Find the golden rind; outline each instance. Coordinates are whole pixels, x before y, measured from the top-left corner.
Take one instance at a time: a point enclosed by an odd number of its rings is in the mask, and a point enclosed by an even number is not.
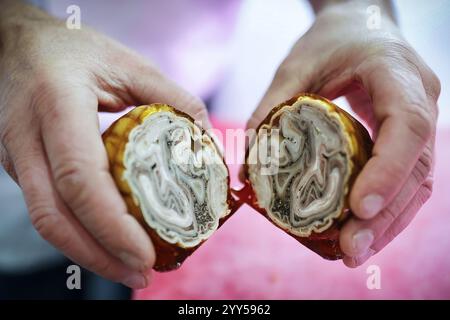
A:
[[[109,162],[110,170],[117,187],[125,202],[129,213],[133,215],[149,234],[155,249],[156,255],[156,261],[153,268],[158,271],[169,271],[178,268],[184,260],[198,248],[205,240],[199,244],[193,247],[186,248],[180,243],[173,244],[166,241],[158,236],[157,232],[146,223],[138,201],[133,195],[130,186],[124,178],[125,167],[124,166],[124,155],[131,131],[137,126],[143,123],[146,118],[151,115],[158,112],[171,112],[188,119],[194,123],[194,120],[188,115],[166,104],[154,104],[136,107],[113,123],[102,135]],[[232,213],[230,209],[228,214],[219,220],[219,228]],[[228,204],[229,208],[234,207],[230,191],[228,193]]]

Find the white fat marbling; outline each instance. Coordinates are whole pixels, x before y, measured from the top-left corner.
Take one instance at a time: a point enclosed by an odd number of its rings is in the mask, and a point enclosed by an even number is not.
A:
[[[256,195],[259,206],[265,209],[270,217],[275,223],[294,234],[300,236],[309,236],[312,231],[320,232],[328,228],[334,220],[342,211],[344,194],[349,174],[349,153],[346,141],[343,137],[343,130],[342,126],[335,117],[330,116],[326,109],[319,104],[297,102],[293,105],[284,107],[273,115],[269,124],[265,124],[259,129],[257,141],[250,150],[249,178]],[[270,165],[260,156],[270,154]],[[272,133],[271,129],[278,129],[278,135]],[[264,131],[268,133],[267,137],[263,137]],[[274,149],[278,154],[274,157]]]
[[[161,238],[170,243],[177,243],[184,247],[193,247],[209,237],[218,227],[219,219],[229,213],[227,200],[228,190],[228,172],[220,153],[209,136],[205,134],[189,120],[170,112],[158,112],[147,117],[144,122],[136,127],[131,131],[124,155],[124,164],[125,168],[124,177],[128,183],[148,225],[154,229]]]

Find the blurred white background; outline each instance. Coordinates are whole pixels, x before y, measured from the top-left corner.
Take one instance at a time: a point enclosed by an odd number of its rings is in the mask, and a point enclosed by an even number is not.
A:
[[[248,118],[268,85],[276,68],[288,52],[293,43],[306,31],[313,21],[313,12],[304,9],[309,7],[307,1],[289,0],[283,0],[281,6],[279,0],[245,0],[239,16],[233,44],[233,49],[230,68],[223,86],[213,103],[215,113],[220,119],[242,121]],[[401,28],[406,38],[419,53],[440,78],[442,83],[442,93],[439,101],[440,109],[439,127],[450,127],[450,94],[447,89],[450,85],[450,70],[449,63],[450,43],[449,39],[450,23],[450,0],[396,0],[395,4]],[[346,103],[341,100],[338,104],[342,105]]]

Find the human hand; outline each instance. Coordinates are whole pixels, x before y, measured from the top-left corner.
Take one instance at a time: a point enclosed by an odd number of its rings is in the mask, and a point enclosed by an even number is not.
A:
[[[3,166],[22,188],[32,223],[42,236],[74,261],[108,279],[121,282],[130,287],[139,288],[147,286],[149,279],[146,271],[153,266],[155,258],[153,246],[145,231],[131,215],[127,213],[126,207],[109,173],[107,159],[98,125],[97,110],[119,111],[130,105],[163,102],[173,105],[209,125],[204,104],[178,87],[142,58],[119,44],[83,26],[82,30],[68,30],[63,23],[32,7],[23,5],[15,1],[2,1],[0,17],[0,158]]]
[[[320,12],[314,24],[306,34],[300,38],[278,69],[271,84],[249,122],[248,127],[255,128],[267,115],[271,107],[301,92],[316,93],[331,99],[346,95],[353,109],[372,129],[375,142],[372,156],[354,183],[350,196],[350,206],[355,216],[343,226],[340,237],[341,248],[346,255],[343,260],[347,266],[354,267],[362,264],[371,256],[382,249],[408,225],[420,208],[430,196],[432,191],[432,172],[434,156],[434,140],[438,110],[437,101],[440,91],[439,80],[419,56],[403,38],[389,14],[383,13],[379,30],[368,30],[367,25],[366,5],[362,2],[351,1],[328,6]]]

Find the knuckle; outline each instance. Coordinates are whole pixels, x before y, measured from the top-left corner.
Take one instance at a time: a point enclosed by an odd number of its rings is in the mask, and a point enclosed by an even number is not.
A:
[[[13,179],[17,181],[17,177],[16,175],[14,166],[11,161],[8,151],[5,145],[4,139],[0,139],[0,166],[2,166],[5,170]]]
[[[425,148],[424,152],[423,152],[419,158],[417,163],[413,170],[413,174],[416,180],[419,184],[425,183],[428,180],[432,181],[432,173],[433,163],[432,152],[429,148]]]
[[[424,83],[426,94],[430,97],[435,101],[437,101],[440,95],[442,89],[441,82],[437,75],[430,69],[426,72],[426,77],[427,81]]]
[[[36,199],[34,197],[37,194],[39,182],[35,173],[37,168],[36,165],[36,160],[39,156],[38,151],[29,150],[26,152],[20,152],[16,153],[12,158],[11,156],[12,165],[18,176],[18,181],[20,185],[24,191],[24,193],[32,195],[33,197],[32,199]]]
[[[66,242],[64,234],[59,233],[57,229],[59,220],[54,208],[50,207],[44,203],[34,202],[29,207],[29,212],[32,224],[41,236],[46,240],[52,243],[56,246],[59,247]]]
[[[43,75],[44,79],[37,82],[31,95],[30,104],[31,109],[37,117],[37,120],[42,121],[45,123],[51,123],[55,121],[61,121],[63,116],[61,107],[66,103],[71,101],[74,89],[80,85],[75,82],[70,83],[65,79],[61,79],[60,77],[51,75]]]
[[[16,134],[14,131],[12,126],[6,125],[0,132],[0,143],[7,152],[10,152],[13,144],[15,140]]]
[[[34,106],[34,110],[35,110],[39,120],[44,130],[45,129],[57,123],[64,121],[63,111],[60,107],[56,102],[56,98],[48,98],[47,102],[35,102]]]
[[[407,111],[405,115],[406,123],[408,129],[414,137],[415,136],[423,144],[427,143],[431,137],[434,131],[434,121],[433,117],[430,112],[426,111],[423,106],[419,105],[413,106]]]
[[[376,181],[380,188],[384,188],[385,186],[386,181],[392,181],[392,182],[397,184],[405,179],[405,168],[403,163],[399,160],[394,160],[384,166],[383,171],[382,173],[374,175],[373,177],[375,181]]]
[[[280,83],[282,83],[289,80],[292,80],[292,72],[293,68],[289,63],[285,62],[283,62],[278,68],[275,73],[274,77],[274,81]]]
[[[432,178],[427,178],[420,188],[418,193],[419,201],[423,204],[427,202],[431,196],[433,191],[433,184],[434,182]]]
[[[53,171],[54,177],[55,182],[58,189],[62,194],[63,198],[74,205],[82,199],[85,193],[83,191],[83,171],[84,165],[82,161],[72,159],[68,161],[62,161],[60,165],[56,165]]]
[[[15,169],[8,156],[5,151],[1,151],[2,146],[0,144],[0,166],[2,166],[7,173],[11,176],[11,178],[17,182],[18,179],[17,176]]]

